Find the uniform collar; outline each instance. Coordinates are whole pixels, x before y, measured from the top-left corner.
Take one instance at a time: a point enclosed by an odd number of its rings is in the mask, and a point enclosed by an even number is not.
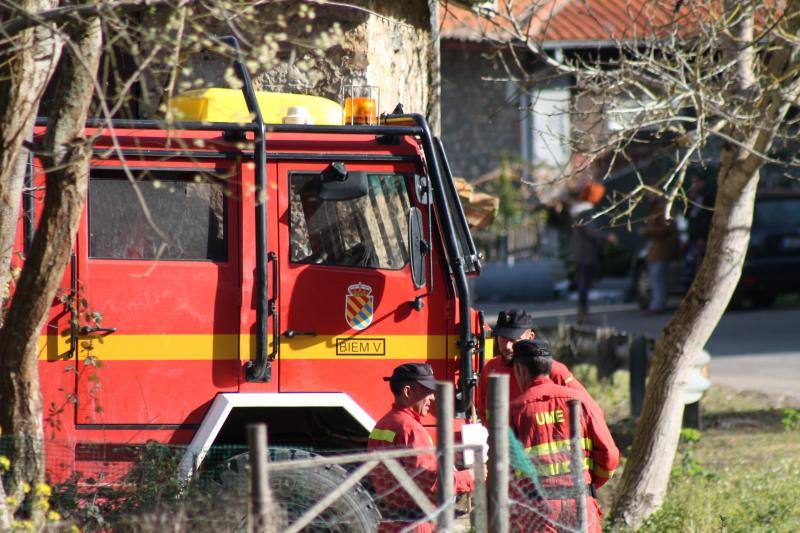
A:
[[[548,383],[552,383],[552,380],[547,376],[537,376],[533,381],[531,385],[532,386],[540,385],[543,384]]]
[[[397,403],[393,403],[392,408],[395,411],[407,414],[413,418],[418,422],[422,421],[421,420],[421,416],[415,411],[409,407],[405,407]]]

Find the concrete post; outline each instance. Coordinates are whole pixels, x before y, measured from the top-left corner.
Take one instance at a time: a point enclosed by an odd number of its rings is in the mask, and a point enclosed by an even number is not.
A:
[[[630,394],[631,416],[636,419],[641,415],[645,394],[645,388],[648,369],[647,354],[648,349],[647,344],[647,339],[643,336],[637,336],[631,341],[629,352],[630,388]]]
[[[488,500],[489,508],[489,530],[495,533],[509,533],[509,507],[508,503],[509,487],[509,440],[508,435],[509,405],[509,375],[490,375],[488,389],[489,431],[489,473],[488,480],[489,496]]]
[[[269,488],[267,468],[268,459],[267,442],[267,429],[265,424],[251,424],[246,427],[251,471],[251,499],[250,522],[252,533],[267,533],[269,524],[269,511],[271,499]]]
[[[438,476],[437,505],[444,508],[437,517],[437,530],[442,531],[451,531],[453,527],[454,515],[454,478],[453,474],[455,469],[453,445],[454,447],[453,423],[454,413],[453,400],[454,402],[453,384],[448,382],[438,382],[436,387],[437,443]]]
[[[484,470],[483,453],[482,447],[476,447],[474,452],[473,473],[475,480],[475,487],[472,494],[472,500],[473,504],[471,520],[472,529],[477,533],[488,533],[487,514],[487,490]]]
[[[576,504],[577,516],[576,531],[583,533],[587,531],[586,495],[586,485],[584,477],[584,453],[581,445],[582,435],[580,420],[580,400],[569,400],[568,405],[570,417],[570,437],[571,451],[570,470],[576,497]]]

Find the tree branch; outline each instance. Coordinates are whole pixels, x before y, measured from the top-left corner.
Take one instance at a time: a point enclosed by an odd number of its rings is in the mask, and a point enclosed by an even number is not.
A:
[[[106,2],[63,6],[36,13],[31,13],[21,8],[12,2],[7,6],[18,13],[17,17],[0,26],[0,35],[11,37],[25,30],[36,26],[57,25],[62,24],[68,21],[102,16],[119,10],[126,11],[139,8],[163,5],[175,6],[175,2],[168,0],[117,0],[113,2]],[[177,7],[185,6],[194,2],[196,0],[179,0]]]

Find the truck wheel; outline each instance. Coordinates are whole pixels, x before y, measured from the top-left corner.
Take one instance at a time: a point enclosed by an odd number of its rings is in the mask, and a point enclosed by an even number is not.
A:
[[[317,502],[338,488],[346,479],[348,472],[339,465],[327,465],[319,467],[289,471],[271,472],[269,478],[272,495],[279,507],[275,523],[277,530],[285,529],[287,525],[293,523]],[[368,491],[359,482],[316,517],[303,531],[359,532],[368,533],[376,531],[381,519],[380,513]],[[225,501],[224,505],[235,505],[239,518],[234,520],[241,531],[246,531],[250,480],[249,453],[244,453],[232,457],[219,466],[213,478]],[[280,461],[311,458],[317,455],[303,450],[287,448],[270,450],[270,461]]]

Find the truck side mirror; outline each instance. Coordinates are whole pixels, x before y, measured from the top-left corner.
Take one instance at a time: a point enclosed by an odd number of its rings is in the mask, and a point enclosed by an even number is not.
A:
[[[410,262],[412,278],[415,288],[418,289],[424,287],[426,283],[425,260],[425,256],[429,251],[429,245],[423,238],[422,216],[420,210],[415,207],[410,207],[408,214],[408,240],[410,252]]]
[[[430,182],[428,177],[424,175],[414,174],[414,189],[417,201],[419,203],[423,205],[431,205]]]
[[[366,196],[368,192],[367,172],[359,171],[348,172],[343,162],[333,162],[320,174],[320,187],[318,197],[320,201],[340,201],[357,199]]]

